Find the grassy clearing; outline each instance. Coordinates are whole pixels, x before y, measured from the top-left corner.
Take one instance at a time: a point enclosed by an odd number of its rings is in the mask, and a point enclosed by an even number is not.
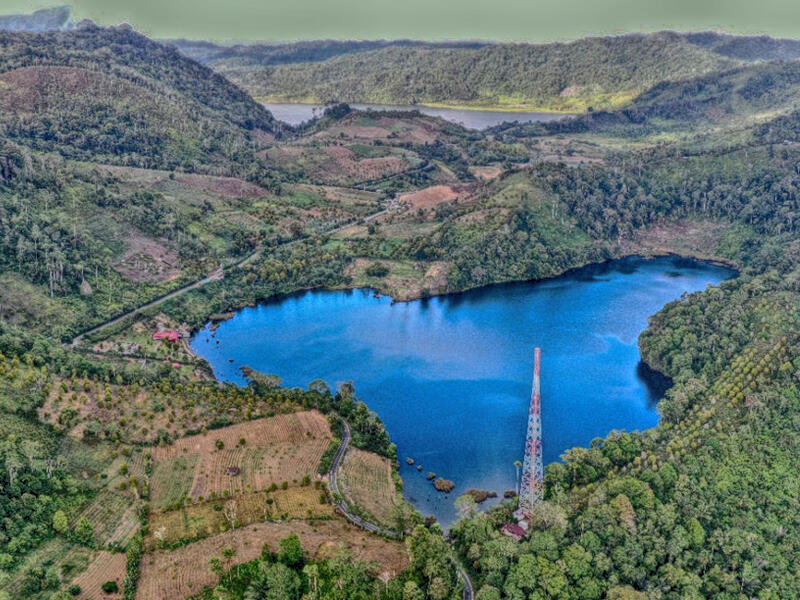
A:
[[[153,453],[156,463],[152,484],[153,504],[156,510],[166,510],[186,497],[196,502],[264,490],[272,486],[298,486],[307,478],[314,478],[320,460],[332,437],[327,418],[317,411],[306,411],[246,422],[178,440],[173,445],[154,448]]]
[[[109,543],[116,542],[123,544],[135,533],[139,526],[138,513],[139,502],[130,494],[107,489],[96,496],[75,520],[75,522],[83,517],[87,518],[93,526],[94,532],[94,538],[97,543],[104,546]]]
[[[208,566],[209,556],[221,557],[222,548],[232,548],[237,552],[226,566],[249,561],[259,556],[264,545],[275,551],[279,540],[294,532],[298,535],[305,550],[312,556],[327,556],[341,545],[350,548],[359,559],[377,562],[382,573],[396,575],[409,565],[405,544],[369,534],[340,519],[313,522],[298,521],[273,523],[264,523],[230,531],[169,551],[157,551],[146,554],[142,562],[142,573],[136,597],[137,600],[162,600],[166,598],[184,598],[201,590],[203,586],[216,584],[217,578]]]
[[[386,525],[391,522],[392,510],[399,502],[389,459],[355,448],[350,448],[340,469],[340,481],[344,492],[348,499],[361,510],[367,513],[380,523]]]
[[[121,593],[115,594],[108,594],[103,591],[101,586],[108,581],[116,581],[121,591],[122,584],[126,574],[126,559],[124,553],[113,553],[105,551],[101,551],[80,575],[71,582],[81,587],[79,598],[87,600],[104,600],[122,597]]]
[[[311,486],[272,491],[242,494],[229,498],[209,501],[162,513],[152,513],[150,521],[150,533],[147,539],[147,547],[152,548],[171,545],[183,541],[200,539],[230,530],[232,520],[239,527],[270,520],[282,520],[322,518],[329,518],[333,516],[333,507],[327,503],[324,492]]]
[[[171,506],[181,502],[188,495],[191,490],[199,457],[195,455],[179,456],[156,463],[151,480],[151,494],[153,507],[157,510],[165,510]]]

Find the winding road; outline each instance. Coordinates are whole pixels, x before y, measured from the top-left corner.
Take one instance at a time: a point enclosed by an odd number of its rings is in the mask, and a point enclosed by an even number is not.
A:
[[[72,345],[77,346],[85,336],[93,334],[109,326],[119,323],[129,317],[140,313],[150,308],[161,304],[186,292],[203,286],[223,278],[225,270],[240,268],[257,258],[264,248],[259,247],[247,256],[222,268],[215,270],[212,274],[185,285],[135,308],[118,315],[83,332],[72,339]],[[331,235],[356,224],[356,221],[344,224],[324,232],[324,235]],[[363,217],[365,223],[391,211],[385,208]],[[308,238],[300,238],[287,241],[274,246],[273,249],[282,246],[290,246]]]
[[[349,425],[346,421],[342,420],[343,426],[343,433],[340,445],[332,462],[328,477],[330,490],[333,495],[345,498],[338,488],[337,476],[339,467],[351,440],[351,433]],[[375,525],[350,512],[346,501],[342,500],[334,504],[346,518],[358,526],[368,531],[395,539],[400,538],[398,534]],[[464,588],[462,596],[463,600],[474,600],[474,591],[472,583],[468,574],[455,558],[451,557],[454,566],[459,577],[463,581]]]

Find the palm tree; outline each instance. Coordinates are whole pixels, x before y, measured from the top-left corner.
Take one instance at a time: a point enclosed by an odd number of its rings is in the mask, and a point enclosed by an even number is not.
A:
[[[522,467],[522,463],[518,460],[514,461],[514,465],[516,469],[516,490],[518,496],[520,492],[520,468]]]

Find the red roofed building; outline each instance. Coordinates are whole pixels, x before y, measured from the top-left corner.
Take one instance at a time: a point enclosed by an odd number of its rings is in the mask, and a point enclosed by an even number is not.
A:
[[[526,533],[524,529],[518,525],[513,523],[506,523],[501,526],[500,531],[502,534],[507,536],[517,541],[519,541],[524,537]]]
[[[163,331],[161,332],[157,332],[153,334],[153,339],[156,340],[166,339],[170,342],[175,343],[179,340],[181,334],[177,331]]]

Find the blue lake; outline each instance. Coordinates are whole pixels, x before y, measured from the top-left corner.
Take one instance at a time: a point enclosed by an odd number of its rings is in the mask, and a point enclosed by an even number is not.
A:
[[[387,297],[375,298],[370,290],[304,292],[239,311],[234,318],[221,324],[213,338],[208,327],[194,335],[191,348],[210,362],[218,379],[245,384],[239,367],[245,366],[280,376],[288,386],[303,386],[320,377],[331,385],[352,379],[360,397],[383,419],[398,449],[405,496],[424,514],[434,514],[446,527],[456,518],[454,499],[471,487],[502,492],[516,486],[515,460],[522,460],[535,345],[542,347],[542,409],[544,462],[554,462],[568,447],[583,446],[615,429],[642,430],[658,423],[656,406],[668,383],[641,363],[636,341],[650,316],[670,301],[736,275],[724,267],[671,257],[650,260],[632,258],[586,267],[546,281],[497,285],[459,294],[397,304]],[[450,495],[437,493],[424,476],[429,470],[457,483]],[[413,468],[405,463],[407,456],[417,461]]]
[[[548,113],[524,111],[511,111],[477,110],[440,107],[431,107],[423,105],[387,105],[350,103],[350,107],[358,110],[393,111],[416,111],[429,116],[440,117],[446,120],[460,124],[467,128],[480,130],[507,122],[517,121],[521,123],[556,120],[572,116],[566,113]],[[265,108],[271,111],[276,118],[292,125],[297,125],[321,114],[324,110],[324,106],[296,103],[264,103]]]

